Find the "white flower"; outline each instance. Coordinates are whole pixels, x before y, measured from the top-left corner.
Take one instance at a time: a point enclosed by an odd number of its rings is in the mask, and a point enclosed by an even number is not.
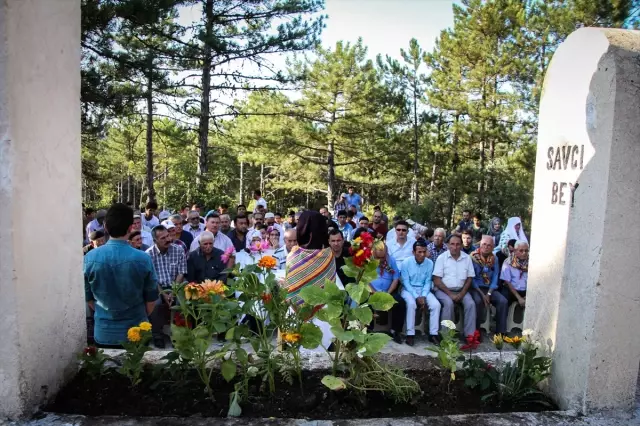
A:
[[[353,321],[349,321],[348,328],[349,330],[354,329],[360,329],[360,324],[358,320],[351,320]]]
[[[366,348],[362,347],[357,351],[357,355],[359,358],[363,358],[363,355],[365,351],[366,353]]]
[[[363,334],[366,334],[367,332],[367,327],[363,327],[361,331],[362,331]]]
[[[534,333],[535,332],[531,329],[526,329],[522,331],[522,336],[524,337],[528,337],[533,335]]]
[[[454,322],[450,320],[443,320],[442,322],[441,320],[441,325],[451,330],[455,330],[456,328],[456,326]]]
[[[253,366],[252,366],[247,369],[247,373],[250,377],[254,377],[258,374],[259,370],[257,367]]]

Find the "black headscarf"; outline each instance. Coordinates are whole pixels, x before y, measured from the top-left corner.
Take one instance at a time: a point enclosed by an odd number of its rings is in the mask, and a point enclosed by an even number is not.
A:
[[[296,228],[297,238],[297,242],[299,246],[305,249],[314,250],[322,249],[328,246],[328,231],[326,218],[318,212],[314,211],[306,211],[301,214],[298,220]]]

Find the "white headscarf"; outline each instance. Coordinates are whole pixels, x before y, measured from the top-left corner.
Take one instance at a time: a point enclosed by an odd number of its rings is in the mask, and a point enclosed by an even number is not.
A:
[[[525,234],[523,226],[520,217],[510,217],[508,221],[506,228],[504,232],[508,235],[507,241],[513,239],[519,241],[523,241],[528,243],[528,240]],[[521,232],[517,233],[515,227],[518,224],[520,224],[520,231]]]

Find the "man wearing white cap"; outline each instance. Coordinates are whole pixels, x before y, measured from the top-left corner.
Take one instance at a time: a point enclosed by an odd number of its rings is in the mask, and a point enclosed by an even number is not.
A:
[[[172,244],[179,246],[184,252],[186,256],[188,253],[188,249],[185,243],[180,240],[176,235],[176,231],[177,229],[172,221],[167,219],[160,224],[168,230],[169,238],[172,242]]]
[[[162,222],[166,220],[170,217],[171,213],[169,211],[165,210],[164,210],[160,212],[158,217],[160,221],[161,222]]]

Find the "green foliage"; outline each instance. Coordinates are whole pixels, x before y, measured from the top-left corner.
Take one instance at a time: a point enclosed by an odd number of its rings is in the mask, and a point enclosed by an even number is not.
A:
[[[88,346],[78,356],[79,361],[80,359],[82,369],[94,380],[98,379],[107,372],[106,361],[113,361],[109,356],[105,355],[103,350],[99,349],[94,346]]]
[[[131,382],[132,386],[136,386],[141,380],[141,375],[144,367],[142,361],[145,353],[150,350],[148,345],[151,339],[151,324],[147,322],[142,322],[139,327],[133,327],[128,330],[128,341],[121,343],[125,350],[122,363],[119,369],[119,373],[129,378]]]
[[[438,353],[438,359],[444,368],[450,371],[450,381],[455,380],[456,378],[455,373],[457,370],[457,362],[464,360],[464,355],[460,348],[456,334],[455,325],[450,321],[443,321],[443,326],[440,333],[442,340],[439,346],[433,347],[428,347],[427,350]]]

